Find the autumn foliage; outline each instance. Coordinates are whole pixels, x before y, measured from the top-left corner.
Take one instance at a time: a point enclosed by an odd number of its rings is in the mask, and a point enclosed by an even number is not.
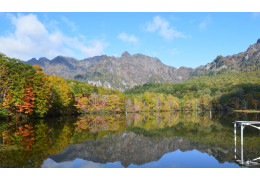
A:
[[[24,143],[25,151],[27,151],[31,150],[31,148],[33,144],[35,139],[34,138],[34,131],[32,126],[26,124],[26,125],[18,127],[18,131],[15,132],[14,136],[20,136],[23,143]]]
[[[65,80],[61,78],[53,76],[48,77],[42,72],[42,68],[38,65],[30,66],[32,65],[23,64],[20,60],[9,58],[2,54],[0,54],[0,65],[1,69],[0,78],[0,117],[4,115],[11,117],[16,117],[17,120],[23,119],[43,117],[50,114],[57,113],[74,113],[76,102],[72,91]]]
[[[19,104],[15,103],[16,109],[17,107],[17,112],[21,112],[27,114],[32,114],[35,103],[35,97],[31,86],[27,86],[25,90],[25,94],[22,100],[21,104]]]

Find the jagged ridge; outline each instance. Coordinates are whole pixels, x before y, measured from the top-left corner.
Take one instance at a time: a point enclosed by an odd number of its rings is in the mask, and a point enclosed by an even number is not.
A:
[[[195,69],[194,73],[191,74],[195,76],[207,75],[211,75],[220,73],[225,72],[233,71],[238,72],[248,70],[252,71],[257,70],[259,69],[260,65],[260,39],[258,39],[256,43],[252,45],[250,45],[248,49],[244,52],[239,53],[234,55],[224,57],[222,56],[217,56],[216,59],[204,66],[201,66]]]
[[[107,56],[106,55],[83,59],[84,60],[79,60],[69,57],[59,56],[51,60],[45,58],[41,58],[38,60],[34,58],[24,62],[32,65],[37,64],[43,67],[44,70],[47,75],[54,75],[69,79],[76,79],[93,85],[102,86],[109,88],[117,89],[121,91],[131,88],[137,85],[142,85],[146,83],[165,82],[172,82],[177,83],[185,81],[191,76],[198,76],[220,74],[218,73],[233,71],[242,71],[249,70],[251,71],[258,70],[260,66],[260,39],[258,39],[256,44],[252,45],[244,52],[230,56],[222,57],[224,56],[219,56],[212,62],[204,66],[202,65],[195,69],[184,67],[180,67],[179,69],[165,65],[157,58],[147,56],[140,54],[131,55],[127,52],[124,52],[121,57]]]
[[[182,67],[178,69],[170,66],[164,65],[159,59],[139,54],[130,55],[128,52],[124,52],[121,57],[107,56],[98,56],[82,60],[78,60],[74,58],[59,56],[51,60],[44,58],[40,58],[38,61],[34,58],[28,61],[23,62],[31,65],[38,64],[43,67],[44,70],[47,75],[54,75],[64,77],[62,78],[74,79],[89,83],[90,84],[116,89],[123,91],[128,88],[132,88],[136,85],[140,85],[151,82],[181,82],[187,79],[190,73],[194,70],[191,68]]]

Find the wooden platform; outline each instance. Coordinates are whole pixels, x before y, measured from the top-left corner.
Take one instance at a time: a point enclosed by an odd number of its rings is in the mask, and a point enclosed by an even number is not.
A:
[[[254,125],[260,125],[260,122],[258,121],[236,121],[233,123],[241,126],[247,126],[248,125],[252,127],[256,128],[260,130],[260,127]]]

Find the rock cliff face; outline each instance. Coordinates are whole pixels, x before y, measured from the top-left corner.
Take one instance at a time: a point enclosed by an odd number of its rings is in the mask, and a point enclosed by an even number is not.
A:
[[[187,151],[195,149],[199,151],[208,153],[209,155],[213,155],[218,161],[222,163],[226,161],[233,162],[233,146],[227,149],[223,149],[217,146],[195,142],[188,139],[182,137],[160,138],[153,138],[135,134],[134,132],[127,131],[115,134],[110,137],[107,137],[95,140],[86,141],[79,144],[71,145],[65,148],[63,152],[48,157],[58,162],[71,161],[78,158],[94,162],[99,163],[115,162],[120,161],[122,165],[126,167],[132,164],[140,165],[154,161],[158,161],[164,154],[178,150],[183,151]]]
[[[236,72],[248,70],[252,71],[256,70],[260,68],[260,39],[258,39],[256,44],[250,45],[248,49],[244,52],[242,52],[238,54],[233,55],[224,57],[222,56],[217,56],[215,60],[213,62],[206,64],[208,65],[197,67],[193,73],[193,75],[208,75],[213,74],[217,72],[219,73],[229,71],[236,71]]]
[[[185,80],[189,77],[189,73],[193,71],[193,69],[183,67],[179,69],[172,67],[164,65],[159,59],[139,54],[130,55],[128,52],[124,52],[119,58],[115,57],[107,57],[99,63],[94,65],[86,72],[85,78],[88,82],[92,84],[101,85],[118,89],[122,91],[126,89],[131,88],[137,85],[141,85],[145,83],[154,82],[181,82]]]
[[[86,82],[90,84],[112,88],[117,89],[122,91],[128,88],[132,88],[136,85],[140,85],[151,82],[182,82],[188,78],[193,69],[191,68],[182,67],[178,69],[170,66],[164,65],[159,59],[139,54],[130,55],[128,52],[124,52],[121,57],[99,56],[82,60],[78,60],[69,57],[59,56],[51,60],[44,58],[40,58],[39,60],[33,59],[24,62],[32,65],[37,64],[43,67],[44,71],[47,75],[54,75],[59,76],[70,79],[74,79]]]

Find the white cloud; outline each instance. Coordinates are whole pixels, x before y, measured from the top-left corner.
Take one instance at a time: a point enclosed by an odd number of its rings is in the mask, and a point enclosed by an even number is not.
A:
[[[77,158],[71,161],[59,162],[57,162],[51,159],[52,158],[47,158],[49,159],[44,160],[42,165],[40,166],[43,168],[71,168],[75,167],[88,168],[100,168],[104,165],[103,164],[85,160],[83,159]]]
[[[211,23],[211,19],[210,16],[207,16],[199,25],[200,30],[206,30],[207,26]]]
[[[75,32],[76,30],[77,32],[77,27],[74,22],[71,21],[66,18],[67,17],[62,16],[61,18],[63,22],[64,21],[71,29],[71,30]]]
[[[8,56],[18,58],[23,60],[27,60],[33,57],[45,57],[52,58],[59,55],[70,56],[82,56],[79,58],[83,58],[102,54],[104,48],[109,44],[99,40],[94,40],[83,42],[78,40],[83,38],[79,37],[70,37],[63,34],[59,29],[55,29],[55,31],[51,32],[48,31],[43,23],[40,22],[36,15],[32,14],[27,15],[23,15],[19,14],[18,16],[9,16],[12,22],[15,27],[15,31],[10,33],[6,36],[0,36],[0,51]]]
[[[103,52],[104,47],[108,46],[109,44],[105,42],[102,42],[98,40],[94,40],[89,42],[90,46],[85,46],[81,44],[76,41],[75,44],[83,53],[88,54],[88,56],[94,56],[102,54]]]
[[[172,27],[171,26],[169,22],[163,18],[159,16],[155,16],[152,22],[148,22],[145,27],[146,31],[151,32],[158,32],[160,36],[161,36],[167,40],[171,40],[175,38],[184,38],[186,37],[183,33],[176,30]]]
[[[138,38],[137,38],[133,35],[129,35],[123,32],[119,34],[117,38],[121,40],[127,42],[131,42],[129,43],[134,42],[138,42]]]

